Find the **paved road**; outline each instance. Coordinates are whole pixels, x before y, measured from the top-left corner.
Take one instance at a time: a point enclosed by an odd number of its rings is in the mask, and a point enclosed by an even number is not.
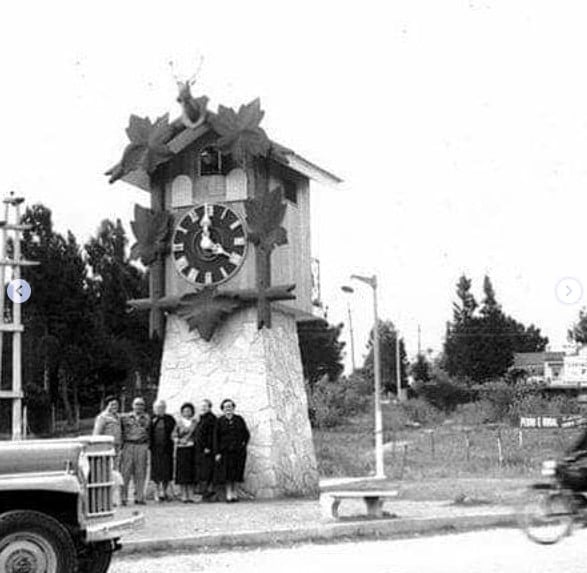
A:
[[[336,571],[360,573],[367,570],[371,573],[548,573],[554,572],[579,573],[587,572],[587,531],[577,531],[573,536],[554,546],[539,546],[531,543],[518,530],[506,529],[463,534],[404,540],[364,542],[323,545],[307,545],[284,549],[268,549],[194,555],[177,555],[141,558],[137,556],[117,560],[109,573],[158,573],[162,571],[177,573],[192,573],[200,571],[230,573],[306,573]]]

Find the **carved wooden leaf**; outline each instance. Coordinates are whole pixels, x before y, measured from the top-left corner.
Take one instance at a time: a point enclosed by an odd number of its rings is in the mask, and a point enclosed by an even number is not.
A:
[[[167,145],[175,133],[175,127],[169,123],[169,116],[165,114],[152,123],[149,118],[142,118],[131,114],[126,132],[130,141],[123,153],[123,157],[118,165],[107,173],[110,177],[110,184],[123,177],[130,172],[141,169],[150,174],[162,163],[168,160],[173,154]]]
[[[135,220],[131,222],[131,227],[136,237],[137,241],[131,248],[131,258],[140,258],[143,264],[148,265],[152,264],[157,258],[161,254],[165,252],[167,247],[167,240],[171,226],[172,217],[167,211],[154,211],[136,204],[134,212]]]
[[[216,293],[210,289],[206,289],[197,293],[191,293],[183,296],[180,301],[177,311],[178,315],[186,320],[190,331],[196,329],[204,340],[209,341],[218,325],[222,322],[231,314],[243,306],[243,303],[237,298]]]
[[[277,187],[271,191],[245,201],[246,220],[249,228],[251,241],[257,245],[261,245],[265,248],[271,249],[276,246],[282,245],[287,243],[287,234],[286,229],[281,226],[285,216],[287,205],[283,199],[283,191],[281,187]]]
[[[237,113],[231,108],[220,105],[216,115],[210,118],[210,122],[214,131],[220,136],[216,144],[221,151],[232,154],[237,162],[241,162],[247,154],[265,157],[271,148],[271,143],[265,132],[260,126],[264,113],[261,109],[258,97],[248,104],[240,106]]]

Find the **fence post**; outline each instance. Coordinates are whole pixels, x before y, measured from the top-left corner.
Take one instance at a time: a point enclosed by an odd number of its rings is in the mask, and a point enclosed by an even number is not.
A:
[[[465,428],[464,432],[465,436],[466,456],[466,461],[469,462],[470,460],[470,451],[471,447],[470,430]]]
[[[521,427],[519,427],[518,430],[518,445],[521,450],[523,447],[523,431]]]
[[[503,466],[503,449],[502,444],[501,429],[498,428],[497,433],[497,437],[498,459],[498,464],[500,468]]]
[[[407,463],[408,444],[404,444],[402,461],[400,477],[400,480],[404,479],[403,478],[405,467]]]

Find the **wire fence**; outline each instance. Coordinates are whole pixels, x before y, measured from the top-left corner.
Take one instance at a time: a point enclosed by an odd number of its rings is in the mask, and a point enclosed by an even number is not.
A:
[[[581,432],[580,428],[529,429],[498,425],[492,426],[444,427],[397,432],[386,432],[385,461],[388,475],[396,479],[485,475],[529,476],[537,473],[545,459],[555,459],[561,457],[577,438]]]

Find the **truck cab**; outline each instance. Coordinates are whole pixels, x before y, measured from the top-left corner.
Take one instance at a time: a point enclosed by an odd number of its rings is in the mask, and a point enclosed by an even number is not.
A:
[[[116,519],[114,503],[115,472],[113,466],[115,452],[112,438],[108,436],[88,436],[68,439],[14,441],[0,442],[0,573],[104,573],[108,570],[113,552],[120,547],[120,538],[126,532],[142,524],[145,518],[138,513],[127,519]]]

